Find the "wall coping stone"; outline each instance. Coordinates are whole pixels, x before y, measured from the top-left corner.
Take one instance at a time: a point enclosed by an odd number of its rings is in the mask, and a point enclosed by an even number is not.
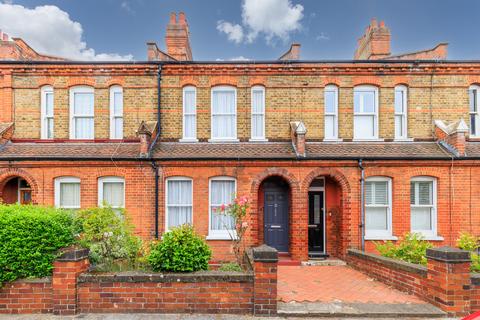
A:
[[[475,285],[479,286],[480,284],[480,273],[471,273],[470,278],[471,276],[471,282],[474,286]]]
[[[428,259],[444,262],[453,263],[459,263],[470,262],[470,252],[456,248],[445,246],[441,247],[427,249],[426,255]]]
[[[264,244],[260,246],[253,248],[252,251],[253,261],[256,262],[278,262],[278,251],[274,248],[271,247]]]
[[[6,282],[5,281],[4,286],[11,284],[20,283],[51,283],[52,281],[52,277],[48,276],[49,277],[35,278],[24,278],[15,280],[11,282]]]
[[[74,262],[82,260],[88,258],[89,253],[89,249],[83,248],[67,248],[60,252],[60,256],[56,259],[56,261],[65,262]]]
[[[403,261],[385,257],[375,254],[364,252],[360,250],[354,249],[348,249],[347,251],[348,255],[355,256],[366,260],[375,262],[389,267],[395,269],[417,274],[425,278],[427,274],[427,267],[421,265],[410,263]]]
[[[189,273],[149,273],[134,271],[127,271],[129,272],[106,273],[84,273],[79,276],[78,281],[80,283],[102,283],[121,282],[138,283],[149,282],[166,283],[179,282],[188,283],[211,282],[234,282],[238,283],[243,282],[253,282],[253,274],[231,271],[201,271]]]

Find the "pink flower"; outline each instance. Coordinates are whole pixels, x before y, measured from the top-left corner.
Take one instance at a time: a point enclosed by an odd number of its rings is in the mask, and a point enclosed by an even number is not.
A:
[[[225,211],[226,206],[223,204],[222,204],[220,208],[221,211]]]
[[[247,228],[248,226],[248,222],[243,222],[242,224],[242,228]]]

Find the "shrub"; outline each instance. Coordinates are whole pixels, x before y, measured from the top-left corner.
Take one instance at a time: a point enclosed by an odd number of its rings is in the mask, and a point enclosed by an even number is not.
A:
[[[220,271],[232,271],[241,272],[242,270],[241,266],[239,264],[235,263],[223,263],[219,268]]]
[[[426,265],[427,264],[426,253],[426,249],[433,247],[433,245],[427,241],[423,239],[421,235],[414,233],[408,233],[396,244],[389,241],[382,243],[375,243],[377,249],[381,255],[390,258],[402,260],[410,263]]]
[[[173,229],[163,235],[163,240],[152,245],[148,260],[154,272],[155,271],[182,272],[190,272],[208,269],[208,262],[211,257],[211,251],[207,244],[196,234],[192,226],[188,225],[184,225]]]
[[[471,271],[474,272],[480,272],[480,257],[478,253],[478,248],[480,247],[479,242],[479,238],[471,234],[465,232],[460,235],[459,239],[457,239],[457,246],[461,249],[466,250],[471,252]]]
[[[74,244],[73,216],[68,212],[48,207],[28,205],[6,205],[0,204],[0,283],[8,281],[12,281],[18,278],[39,277],[50,275],[53,268],[53,262],[57,255],[58,249]]]
[[[110,271],[115,268],[114,264],[120,265],[126,263],[126,268],[136,268],[141,256],[140,252],[142,247],[142,243],[140,239],[133,235],[133,227],[125,217],[123,212],[118,213],[109,207],[103,207],[101,208],[93,208],[82,210],[77,213],[76,220],[77,228],[80,234],[79,243],[83,246],[90,249],[90,261],[97,265],[97,269]]]

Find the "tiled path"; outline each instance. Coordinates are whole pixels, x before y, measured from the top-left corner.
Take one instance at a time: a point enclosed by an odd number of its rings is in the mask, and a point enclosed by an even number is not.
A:
[[[324,302],[326,303],[338,301],[349,303],[382,303],[389,304],[398,303],[427,304],[414,296],[401,292],[389,287],[382,283],[369,278],[364,274],[352,269],[347,266],[278,266],[278,297],[280,301],[287,302],[295,301],[302,302]]]

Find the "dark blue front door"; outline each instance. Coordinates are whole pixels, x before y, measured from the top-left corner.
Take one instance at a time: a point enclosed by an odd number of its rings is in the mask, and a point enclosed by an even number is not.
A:
[[[288,190],[278,189],[270,189],[265,188],[264,205],[264,238],[266,244],[276,249],[280,252],[289,252],[289,211]]]

